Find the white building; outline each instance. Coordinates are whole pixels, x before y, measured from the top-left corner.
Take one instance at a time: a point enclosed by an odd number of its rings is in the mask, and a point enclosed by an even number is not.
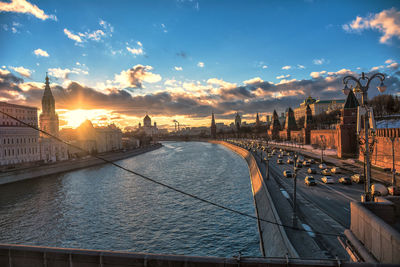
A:
[[[0,165],[6,165],[23,163],[28,162],[32,162],[40,160],[40,155],[38,139],[39,141],[39,132],[36,130],[22,124],[4,114],[0,114]],[[38,127],[37,108],[12,104],[4,102],[0,102],[0,110],[32,126]]]
[[[158,135],[158,130],[156,122],[154,122],[154,126],[151,125],[151,118],[147,115],[146,115],[143,120],[143,127],[139,122],[139,129],[144,131],[148,136],[153,136]]]

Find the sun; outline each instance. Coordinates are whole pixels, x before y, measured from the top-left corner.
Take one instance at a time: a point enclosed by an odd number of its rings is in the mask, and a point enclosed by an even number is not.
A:
[[[59,115],[62,120],[66,121],[66,123],[63,127],[70,128],[76,128],[80,125],[86,120],[92,120],[90,121],[95,122],[97,121],[99,117],[108,115],[109,111],[100,109],[94,109],[88,110],[80,109],[76,109],[74,110],[67,110],[59,111]]]

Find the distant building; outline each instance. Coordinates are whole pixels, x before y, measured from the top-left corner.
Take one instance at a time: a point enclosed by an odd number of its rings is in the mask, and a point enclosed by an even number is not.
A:
[[[316,100],[310,96],[304,100],[300,105],[298,108],[294,109],[294,113],[296,121],[302,117],[305,117],[306,113],[306,108],[308,104],[310,108],[313,116],[318,115],[324,113],[328,113],[335,110],[344,108],[345,100]]]
[[[62,138],[70,143],[83,149],[84,151],[76,148],[71,148],[69,152],[72,155],[78,155],[85,154],[85,151],[89,153],[103,153],[122,149],[122,131],[117,127],[113,124],[107,126],[99,127],[94,127],[90,120],[85,120],[80,126],[75,129],[65,129],[61,130],[60,134]]]
[[[212,113],[212,117],[210,130],[211,138],[215,138],[214,139],[216,138],[216,133],[217,133],[216,129],[216,125],[214,115],[214,113]]]
[[[39,132],[36,130],[24,125],[1,113],[0,118],[0,165],[18,164],[21,163],[38,161],[40,160],[39,145]],[[37,128],[38,124],[37,109],[38,108],[12,104],[4,102],[0,102],[0,110],[28,124]]]
[[[235,126],[237,131],[239,131],[242,123],[241,120],[241,118],[238,112],[235,117]]]
[[[45,132],[50,134],[55,137],[59,137],[59,121],[57,113],[55,111],[55,100],[52,94],[49,83],[49,79],[46,74],[45,87],[42,99],[42,112],[40,115],[40,129]],[[68,150],[67,145],[60,142],[45,133],[41,132],[39,141],[40,149],[40,159],[46,162],[52,162],[64,160],[68,160]]]
[[[154,126],[151,125],[151,118],[147,115],[146,115],[143,120],[143,125],[142,127],[139,121],[139,129],[143,131],[149,136],[153,136],[158,135],[158,130],[156,122],[154,122]]]

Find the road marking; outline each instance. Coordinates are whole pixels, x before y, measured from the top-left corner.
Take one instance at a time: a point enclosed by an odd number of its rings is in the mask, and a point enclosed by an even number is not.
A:
[[[348,196],[345,194],[333,188],[332,187],[320,182],[317,182],[320,184],[324,186],[333,191],[334,191],[339,194],[343,196],[351,201],[355,201],[357,202],[358,200]]]
[[[315,237],[316,236],[315,233],[314,233],[309,225],[302,223],[303,228],[306,230],[308,235],[312,237]]]
[[[283,197],[287,197],[285,198],[290,199],[290,197],[288,193],[287,194],[287,190],[286,192],[283,188],[280,188],[281,193],[285,196]]]

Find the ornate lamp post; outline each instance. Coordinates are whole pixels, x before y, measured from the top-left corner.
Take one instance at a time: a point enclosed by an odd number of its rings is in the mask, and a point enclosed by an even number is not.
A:
[[[363,71],[361,77],[357,79],[356,77],[350,75],[343,77],[343,83],[345,86],[343,90],[344,94],[347,95],[349,94],[351,89],[347,86],[349,81],[354,81],[358,90],[362,93],[362,101],[361,106],[366,110],[368,109],[367,104],[367,99],[368,97],[367,92],[369,88],[370,83],[373,79],[378,78],[381,82],[377,89],[382,93],[387,89],[383,82],[385,78],[384,74],[380,73],[376,73],[370,77],[365,76]],[[368,126],[368,112],[365,112],[364,119],[364,124],[365,146],[365,152],[364,156],[366,160],[366,184],[365,195],[364,197],[365,201],[369,201],[371,199],[370,190],[370,164],[369,153]]]

